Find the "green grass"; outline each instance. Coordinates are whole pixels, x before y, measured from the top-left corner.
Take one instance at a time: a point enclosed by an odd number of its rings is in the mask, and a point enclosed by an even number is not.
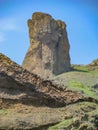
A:
[[[0,109],[0,115],[6,115],[8,113],[7,109]]]
[[[97,106],[96,110],[89,112],[88,111],[89,116],[93,116],[97,114],[98,114],[98,108]]]
[[[78,71],[85,72],[89,72],[89,71],[88,67],[81,65],[82,66],[78,65],[75,65],[71,68],[73,68],[73,71]]]
[[[96,77],[98,77],[98,67],[95,69],[91,69],[87,66],[80,65],[82,66],[78,65],[75,65],[71,68],[73,68],[73,71],[86,72],[87,74],[87,72],[92,75]]]
[[[98,69],[94,69],[96,70],[89,71],[89,73],[96,77],[98,77]]]
[[[56,125],[53,126],[48,129],[49,130],[59,130],[70,125],[71,124],[73,120],[71,119],[67,119],[65,120],[64,120]]]
[[[92,86],[88,86],[78,81],[73,80],[69,82],[69,88],[75,91],[78,91],[87,96],[93,97],[97,99],[98,99],[98,97],[95,93],[94,89],[92,88],[90,87]]]
[[[93,86],[97,84],[98,84],[98,67],[94,68],[88,66],[80,65],[72,65],[72,71],[67,72],[57,76],[54,80],[55,81],[59,84],[59,83],[62,84],[69,89],[74,90],[72,91],[77,91],[85,95],[86,96],[92,97],[98,99],[98,89],[94,89],[94,87]]]
[[[73,90],[75,90],[85,94],[85,95],[96,98],[97,100],[98,98],[97,94],[98,92],[97,88],[96,90],[93,88],[91,87],[95,84],[97,84],[98,80],[95,79],[98,77],[98,66],[96,69],[92,69],[90,70],[88,66],[78,65],[74,65],[73,67],[73,71],[72,71],[74,76],[76,77],[71,78],[68,83],[68,87],[72,89]]]

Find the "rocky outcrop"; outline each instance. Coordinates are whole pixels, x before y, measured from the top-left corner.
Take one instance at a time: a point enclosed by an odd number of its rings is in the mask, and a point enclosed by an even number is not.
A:
[[[28,20],[29,33],[30,39],[30,47],[26,55],[22,66],[31,72],[32,72],[44,78],[48,78],[54,75],[58,75],[59,74],[70,70],[70,66],[69,45],[66,29],[66,24],[63,22],[59,20],[54,20],[50,15],[43,13],[42,13],[36,12],[38,13],[34,13],[32,19],[30,20]]]
[[[66,112],[70,113],[69,116],[70,114],[69,118],[67,115],[67,119],[65,116],[65,120],[64,120],[58,124],[55,125],[49,128],[48,130],[98,130],[98,124],[97,126],[98,122],[98,108],[97,110],[98,103],[97,105],[93,103],[83,102],[81,103],[79,103],[67,106],[66,108]]]
[[[24,103],[24,99],[28,100],[28,102],[32,100],[34,104],[35,103],[36,103],[40,105],[44,105],[52,107],[57,107],[66,106],[66,104],[68,104],[76,102],[81,99],[83,99],[83,96],[76,92],[70,91],[72,90],[67,90],[66,88],[62,88],[62,86],[58,86],[54,84],[50,81],[41,79],[41,78],[34,74],[24,69],[20,66],[16,64],[17,63],[11,61],[10,59],[5,56],[1,54],[0,55],[0,68],[1,82],[0,89],[2,90],[0,94],[1,95],[0,97],[4,99],[5,98],[7,97],[6,95],[2,97],[2,93],[7,93],[6,89],[7,90],[8,88],[8,92],[10,88],[9,87],[11,86],[13,91],[14,90],[18,93],[10,94],[17,98],[20,92],[21,94],[21,100],[22,98]],[[12,87],[14,87],[17,86],[15,89]],[[6,86],[7,87],[2,87],[2,86]],[[8,99],[9,99],[10,96],[8,96]],[[22,86],[23,87],[18,87],[20,86]],[[12,83],[12,85],[9,84]],[[3,81],[2,79],[3,76]],[[5,83],[4,81],[5,79]],[[14,82],[14,86],[13,84]],[[17,91],[15,90],[17,89]],[[18,83],[18,86],[17,85]]]
[[[94,60],[93,61],[91,64],[88,65],[94,66],[98,66],[98,59]]]
[[[90,64],[87,65],[87,66],[89,70],[94,70],[98,69],[98,59],[93,60]]]
[[[6,130],[6,129],[10,130],[11,129],[19,129],[24,130],[22,129],[43,130],[52,130],[55,126],[52,125],[58,124],[56,127],[57,130],[64,129],[68,129],[75,128],[80,130],[86,128],[84,129],[91,130],[88,128],[91,128],[95,130],[97,130],[97,123],[98,123],[97,119],[98,117],[96,113],[98,113],[98,100],[92,99],[94,98],[85,97],[79,93],[78,93],[74,91],[68,90],[68,88],[63,88],[63,86],[57,85],[48,80],[44,80],[39,77],[36,75],[24,69],[23,68],[12,61],[7,57],[1,54],[0,55],[0,129]],[[61,122],[61,124],[60,125],[57,123]],[[62,120],[64,121],[62,124]]]

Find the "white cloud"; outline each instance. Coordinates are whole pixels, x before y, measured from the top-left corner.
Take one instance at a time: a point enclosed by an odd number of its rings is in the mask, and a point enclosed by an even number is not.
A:
[[[3,33],[1,31],[0,33],[0,43],[5,41],[6,39]]]
[[[16,24],[15,19],[11,18],[7,18],[3,19],[0,19],[0,31],[17,31],[17,27]]]
[[[9,33],[13,31],[17,31],[18,29],[16,25],[16,22],[14,18],[3,18],[5,19],[0,19],[0,43],[4,42],[6,39],[6,33]]]

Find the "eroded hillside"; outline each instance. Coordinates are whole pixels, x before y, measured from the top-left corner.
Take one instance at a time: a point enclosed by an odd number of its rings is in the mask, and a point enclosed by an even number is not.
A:
[[[69,104],[73,102],[73,103],[78,101],[79,100],[84,98],[83,96],[78,93],[74,91],[69,90],[65,88],[62,88],[62,86],[54,84],[50,81],[41,79],[41,78],[36,75],[29,72],[25,69],[24,69],[20,66],[16,64],[17,63],[11,61],[10,59],[5,56],[1,54],[0,55],[0,69],[1,77],[5,75],[11,78],[17,82],[21,85],[23,85],[27,88],[30,89],[30,93],[32,89],[32,93],[37,93],[38,96],[37,97],[39,96],[39,98],[43,97],[44,98],[45,96],[45,100],[47,99],[47,101],[44,102],[44,100],[42,100],[42,103],[46,105],[55,107],[58,106],[66,106],[64,105]],[[30,94],[27,94],[29,95],[28,98],[29,96],[30,98]],[[48,101],[49,99],[49,103]],[[4,96],[3,97],[4,99]]]
[[[42,79],[36,75],[32,74],[18,65],[7,57],[2,54],[0,54],[0,129],[22,129],[43,130],[68,130],[77,129],[81,130],[85,128],[85,130],[97,130],[98,118],[98,101],[92,97],[86,97],[82,95],[82,94],[75,91],[69,90],[66,86],[64,89],[64,85],[57,85],[53,82]]]

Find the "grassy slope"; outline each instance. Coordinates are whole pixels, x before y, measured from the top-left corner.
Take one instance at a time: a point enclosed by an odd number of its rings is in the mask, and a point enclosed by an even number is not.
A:
[[[95,90],[94,85],[96,85],[96,84],[98,85],[98,72],[98,68],[97,68],[93,70],[90,68],[86,66],[81,66],[75,65],[74,64],[73,69],[71,72],[64,73],[56,77],[54,80],[56,83],[60,83],[64,85],[65,86],[66,86],[70,89],[77,91],[78,91],[83,94],[87,96],[88,96],[98,99],[98,86],[97,87]]]
[[[59,83],[64,85],[64,87],[67,87],[72,90],[77,91],[87,96],[89,96],[98,99],[98,67],[92,69],[92,67],[84,66],[74,65],[73,68],[74,69],[70,72],[64,73],[60,75],[53,79],[54,82]],[[96,130],[93,125],[92,122],[94,122],[94,118],[93,118],[97,113],[98,115],[98,104],[88,102],[84,102],[82,103],[76,103],[70,106],[69,104],[68,108],[69,106],[68,110],[71,111],[72,115],[71,118],[70,118],[63,120],[59,123],[58,124],[51,127],[47,130],[69,130],[67,129],[78,130],[76,129],[82,130],[86,129],[91,130]],[[79,121],[78,119],[75,123],[75,118],[76,118],[79,117]],[[95,87],[94,89],[94,85],[97,85],[96,89]],[[81,119],[81,112],[83,117]],[[75,113],[77,113],[76,115],[75,117]]]

